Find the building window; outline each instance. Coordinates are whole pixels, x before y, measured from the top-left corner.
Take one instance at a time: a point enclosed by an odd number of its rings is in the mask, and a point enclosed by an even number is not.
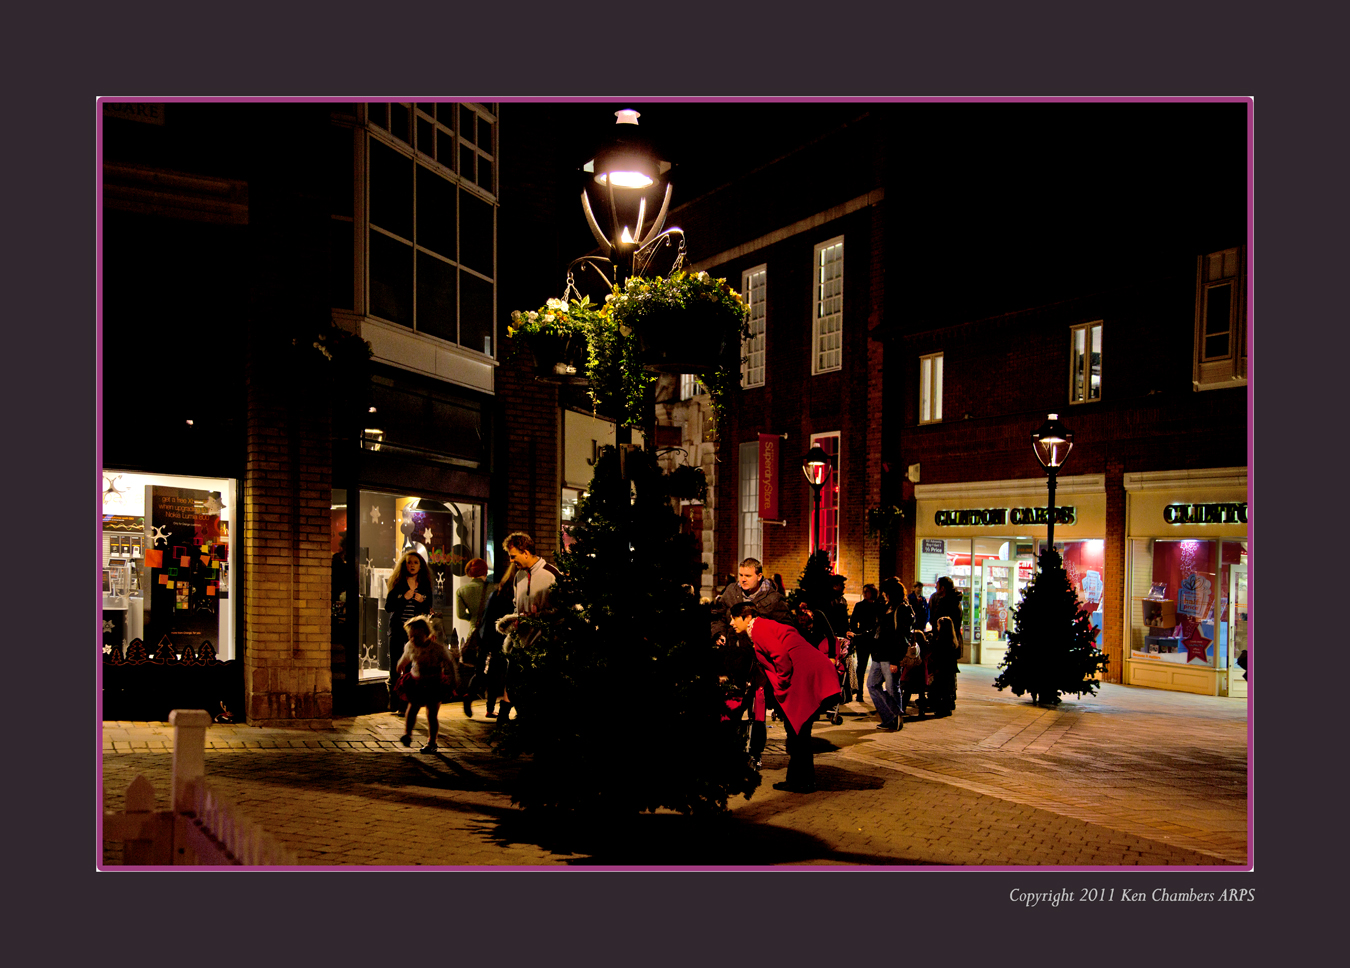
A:
[[[839,565],[838,555],[839,543],[841,459],[839,446],[840,432],[813,434],[810,439],[811,446],[819,445],[830,458],[829,470],[820,494],[820,502],[818,520],[813,506],[810,530],[812,548],[828,553],[832,573],[837,573]]]
[[[149,656],[156,662],[234,660],[235,630],[231,573],[230,539],[237,492],[237,480],[123,472],[103,469],[102,521],[103,649],[106,662],[143,661]]]
[[[759,387],[765,384],[766,279],[767,271],[765,264],[742,272],[742,294],[749,312],[749,322],[750,336],[743,341],[742,355],[741,384],[743,388]]]
[[[707,392],[696,375],[686,373],[680,375],[680,379],[679,400],[689,400],[697,395]]]
[[[813,345],[812,374],[842,369],[842,340],[843,236],[816,245],[814,259],[815,283],[813,323]]]
[[[759,516],[759,465],[758,461],[759,447],[758,441],[740,444],[739,465],[738,502],[740,523],[738,533],[738,561],[748,558],[763,560],[762,522]]]
[[[358,676],[362,679],[384,679],[400,654],[391,654],[390,643],[393,632],[390,615],[386,611],[391,581],[400,560],[409,552],[420,553],[431,573],[426,578],[431,596],[431,608],[442,627],[440,641],[447,645],[468,636],[469,623],[456,617],[455,595],[469,579],[464,575],[464,565],[476,556],[492,562],[484,547],[484,506],[473,502],[453,502],[363,490],[359,494],[359,516],[343,509],[342,529],[357,531],[349,546],[355,548],[355,582],[359,600]]]
[[[1245,385],[1247,376],[1245,275],[1245,245],[1200,256],[1197,262],[1197,279],[1193,381],[1196,390]]]
[[[1102,333],[1102,321],[1071,326],[1071,357],[1070,404],[1095,401],[1101,399]]]
[[[919,424],[942,421],[943,353],[938,353],[920,357],[920,379]]]
[[[496,211],[494,161],[495,118],[477,106],[462,104],[370,104],[367,155],[367,314],[491,357],[495,333],[495,231]]]

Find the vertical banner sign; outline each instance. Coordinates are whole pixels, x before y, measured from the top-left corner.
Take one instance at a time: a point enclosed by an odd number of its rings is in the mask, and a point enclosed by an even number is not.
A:
[[[780,437],[775,434],[759,434],[759,473],[759,517],[768,520],[779,520],[778,498],[779,454]]]

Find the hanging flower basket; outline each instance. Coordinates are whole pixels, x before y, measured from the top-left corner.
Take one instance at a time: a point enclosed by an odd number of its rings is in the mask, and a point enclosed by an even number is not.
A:
[[[549,299],[544,307],[536,311],[512,312],[507,336],[513,340],[513,345],[527,347],[534,359],[537,379],[546,382],[583,386],[587,384],[588,348],[588,330],[599,310],[589,305],[589,300],[574,301],[569,305],[561,299]]]
[[[748,335],[748,312],[740,295],[723,279],[712,278],[706,273],[675,272],[669,279],[633,277],[607,297],[608,306],[620,330],[635,333],[638,343],[638,362],[649,372],[700,374],[721,369],[738,369],[741,340]]]
[[[587,342],[584,334],[576,333],[564,335],[558,334],[538,333],[529,340],[529,347],[536,362],[536,376],[540,381],[571,385],[587,385],[589,381],[586,376]]]

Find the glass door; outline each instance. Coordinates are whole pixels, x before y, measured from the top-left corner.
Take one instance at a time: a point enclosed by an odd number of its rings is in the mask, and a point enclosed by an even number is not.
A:
[[[1248,615],[1247,592],[1248,565],[1243,564],[1230,566],[1229,591],[1229,616],[1230,646],[1228,650],[1228,696],[1245,697],[1247,693],[1247,680],[1244,676],[1245,670],[1238,665],[1238,660],[1247,650],[1247,619]]]
[[[985,559],[980,566],[978,591],[981,605],[979,612],[982,629],[980,654],[978,661],[980,665],[997,666],[1002,660],[1007,650],[1007,635],[1011,622],[1011,611],[1020,597],[1017,581],[1017,562],[1005,559]]]

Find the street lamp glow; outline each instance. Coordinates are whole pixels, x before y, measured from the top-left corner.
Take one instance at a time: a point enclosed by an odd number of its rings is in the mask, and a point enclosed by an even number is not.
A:
[[[1032,433],[1033,447],[1039,462],[1047,469],[1057,469],[1064,464],[1073,446],[1073,434],[1060,423],[1058,415],[1052,413],[1041,427]]]

